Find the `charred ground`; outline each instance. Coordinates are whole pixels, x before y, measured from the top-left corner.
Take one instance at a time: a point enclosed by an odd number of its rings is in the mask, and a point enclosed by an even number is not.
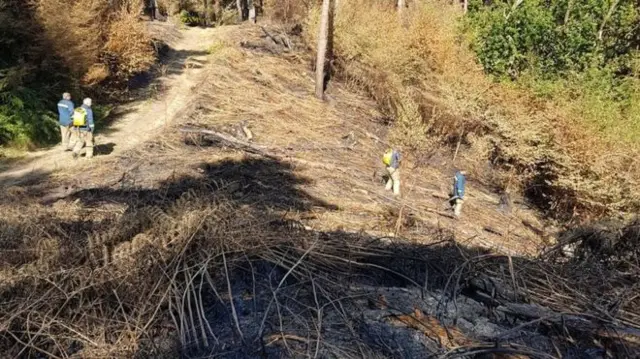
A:
[[[443,208],[450,182],[451,154],[445,151],[407,159],[404,164],[404,197],[395,200],[383,191],[377,158],[385,145],[386,128],[374,104],[344,84],[333,83],[328,90],[328,104],[314,99],[306,54],[295,44],[273,43],[260,27],[244,26],[220,31],[185,107],[162,129],[126,151],[96,157],[94,162],[18,179],[19,186],[6,187],[0,202],[1,280],[0,346],[9,356],[26,357],[304,357],[479,357],[486,355],[521,357],[632,357],[638,354],[638,279],[637,226],[574,230],[558,237],[561,244],[539,255],[552,232],[523,200],[515,200],[511,213],[500,208],[499,195],[472,178],[464,219],[456,223]],[[179,132],[186,125],[229,135],[235,142]],[[256,137],[250,142],[237,131],[237,124],[246,120]],[[575,243],[576,253],[571,259],[563,256],[567,242]]]

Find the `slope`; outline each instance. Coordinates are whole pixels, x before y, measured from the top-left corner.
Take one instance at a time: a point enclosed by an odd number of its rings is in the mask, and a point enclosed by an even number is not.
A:
[[[522,201],[515,201],[511,212],[500,208],[498,196],[471,178],[468,203],[459,222],[442,208],[451,182],[450,153],[444,151],[424,161],[409,157],[403,164],[404,195],[396,199],[383,189],[380,160],[388,127],[372,101],[341,83],[332,82],[325,103],[314,98],[309,55],[296,39],[277,28],[245,25],[208,30],[200,41],[211,44],[190,87],[180,96],[179,87],[166,90],[177,95],[170,119],[126,150],[77,165],[70,166],[33,181],[5,187],[0,202],[0,242],[0,297],[7,298],[6,312],[0,312],[1,347],[12,353],[43,353],[51,357],[167,357],[204,357],[214,354],[230,358],[300,356],[375,357],[425,357],[436,354],[445,357],[497,352],[553,358],[550,353],[605,346],[593,338],[615,342],[623,334],[637,340],[636,315],[624,313],[627,332],[608,314],[604,330],[591,313],[610,306],[574,292],[567,279],[531,258],[543,245],[543,224]],[[480,287],[487,274],[500,280],[485,283],[485,292],[473,293],[472,284]],[[238,129],[245,120],[255,137],[250,141]],[[185,128],[210,130],[232,141],[204,133],[180,131]],[[614,305],[629,310],[636,297]],[[530,296],[521,300],[519,292],[527,290]],[[143,111],[130,117],[143,120]],[[515,343],[501,348],[495,343]]]
[[[427,160],[408,157],[403,164],[403,197],[395,198],[383,190],[383,171],[379,158],[386,145],[385,137],[387,128],[374,103],[340,83],[334,83],[328,91],[328,102],[319,102],[312,97],[313,79],[307,65],[309,59],[299,43],[294,51],[268,37],[260,27],[220,27],[214,30],[189,29],[176,47],[170,66],[175,69],[185,66],[185,57],[176,58],[182,51],[196,54],[188,59],[198,63],[200,68],[190,68],[175,76],[170,73],[163,82],[167,92],[157,100],[135,104],[104,134],[98,135],[98,143],[115,143],[114,152],[108,156],[100,156],[92,163],[70,161],[68,154],[48,150],[34,155],[35,160],[3,172],[0,179],[15,185],[30,178],[28,172],[46,173],[58,169],[53,175],[61,183],[51,188],[66,188],[70,191],[82,190],[89,183],[95,186],[126,176],[127,180],[138,185],[152,186],[177,173],[194,174],[203,158],[211,161],[242,156],[240,152],[211,147],[185,147],[176,127],[186,123],[224,131],[246,120],[256,135],[255,142],[280,153],[295,169],[297,175],[311,179],[304,191],[337,207],[336,211],[321,211],[311,218],[297,218],[295,212],[286,215],[316,229],[363,231],[386,237],[402,236],[418,241],[428,240],[433,228],[452,233],[460,241],[513,254],[524,253],[535,254],[544,244],[540,237],[545,228],[525,202],[517,201],[511,209],[500,206],[499,196],[472,179],[463,219],[457,222],[447,210],[446,202],[453,172],[449,153],[434,154]],[[175,150],[165,154],[166,145]]]

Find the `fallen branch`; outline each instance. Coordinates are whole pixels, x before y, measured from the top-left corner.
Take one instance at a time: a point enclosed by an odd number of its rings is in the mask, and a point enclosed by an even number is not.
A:
[[[220,142],[225,146],[241,150],[248,152],[262,155],[266,157],[274,157],[274,155],[269,153],[266,147],[257,145],[244,141],[238,139],[230,135],[215,131],[211,130],[194,128],[180,128],[180,132],[187,133],[195,133],[213,137],[216,141]]]
[[[207,129],[189,128],[181,128],[180,131],[184,133],[195,133],[204,135],[208,137],[212,137],[215,141],[219,142],[225,146],[250,153],[257,154],[272,159],[283,162],[288,162],[295,163],[312,167],[324,169],[330,171],[345,171],[342,167],[330,164],[311,161],[295,158],[281,154],[274,150],[267,147],[258,145],[241,140],[227,134]]]

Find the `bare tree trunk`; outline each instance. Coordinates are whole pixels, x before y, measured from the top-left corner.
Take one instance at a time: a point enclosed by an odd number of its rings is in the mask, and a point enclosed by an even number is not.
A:
[[[401,16],[404,11],[406,7],[406,3],[405,0],[398,0],[397,3],[398,12]]]
[[[250,22],[256,23],[256,8],[254,2],[256,0],[249,0],[247,1],[248,11],[248,18]]]
[[[159,18],[159,11],[158,7],[157,2],[156,0],[151,0],[150,3],[150,16],[152,20],[155,20]]]
[[[216,25],[221,24],[222,22],[222,11],[221,0],[212,0],[214,1],[213,6],[214,17]]]
[[[607,23],[613,14],[619,2],[619,0],[614,0],[611,5],[611,6],[608,11],[602,22],[602,23],[598,32],[598,40],[602,42],[603,34],[604,30]]]
[[[468,0],[464,0],[463,3],[463,12],[465,15],[468,11]]]
[[[242,0],[236,0],[236,2],[238,13],[238,21],[241,22],[244,20],[244,16]]]
[[[565,13],[564,21],[563,25],[565,26],[568,24],[570,17],[571,12],[573,5],[573,0],[568,0],[567,9]]]
[[[317,98],[323,99],[324,91],[325,66],[326,60],[326,54],[328,39],[329,26],[330,4],[331,0],[323,0],[322,6],[321,19],[318,40],[316,68],[316,84],[315,93]]]
[[[210,16],[209,5],[209,0],[203,0],[204,4],[204,25],[205,27],[209,25]]]

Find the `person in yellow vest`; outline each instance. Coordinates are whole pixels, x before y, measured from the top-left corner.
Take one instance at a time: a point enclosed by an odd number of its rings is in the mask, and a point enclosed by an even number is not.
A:
[[[77,135],[77,141],[73,149],[73,157],[74,159],[78,157],[83,147],[86,147],[86,153],[85,157],[89,159],[93,157],[94,139],[94,130],[95,128],[93,114],[91,107],[93,101],[89,98],[84,98],[82,106],[74,110],[72,124]]]
[[[401,159],[399,151],[389,148],[385,153],[383,157],[383,162],[389,175],[389,178],[384,189],[389,190],[393,190],[394,195],[400,195],[400,171],[399,167]]]

